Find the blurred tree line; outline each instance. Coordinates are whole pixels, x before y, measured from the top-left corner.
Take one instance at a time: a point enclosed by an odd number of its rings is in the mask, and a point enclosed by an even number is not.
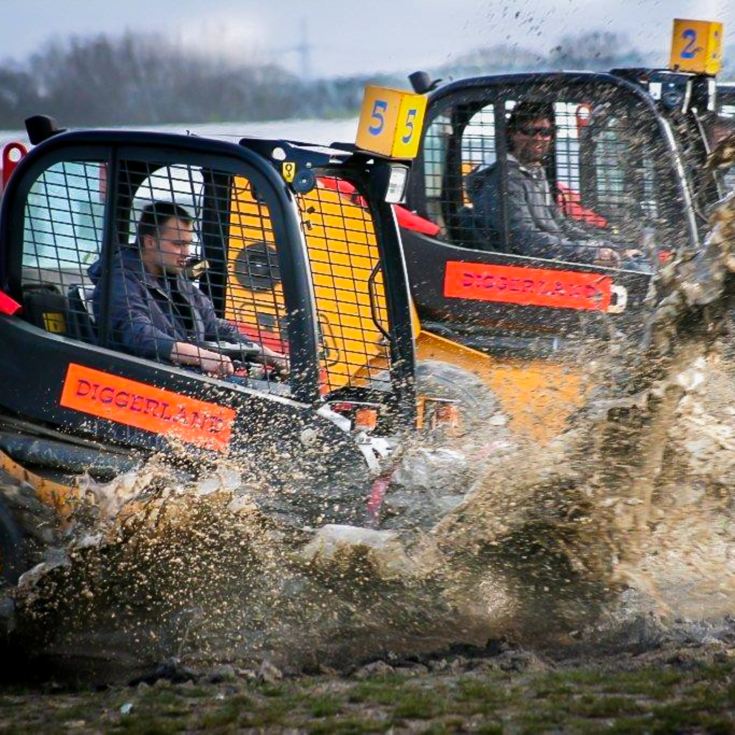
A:
[[[366,75],[306,81],[276,64],[240,63],[198,55],[159,36],[127,33],[121,36],[74,37],[51,43],[22,63],[8,61],[0,65],[0,128],[21,129],[25,117],[39,113],[54,115],[62,125],[113,125],[252,121],[306,117],[324,118],[357,114],[365,82],[406,85],[405,74],[378,77]],[[651,58],[636,50],[619,33],[589,32],[563,38],[546,56],[513,46],[493,46],[456,57],[452,62],[429,72],[445,79],[487,73],[557,69],[607,69],[617,66],[639,66],[660,64],[668,59]],[[724,76],[735,71],[735,47],[724,56],[732,61]]]

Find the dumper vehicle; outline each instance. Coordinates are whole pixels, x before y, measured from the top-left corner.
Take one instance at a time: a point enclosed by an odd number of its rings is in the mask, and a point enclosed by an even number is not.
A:
[[[40,116],[27,121],[33,149],[14,163],[3,193],[0,220],[0,454],[2,477],[33,487],[33,498],[65,517],[77,498],[74,479],[84,472],[103,481],[119,475],[159,452],[184,471],[197,472],[227,458],[278,491],[267,496],[268,510],[277,515],[285,506],[304,523],[376,522],[384,485],[371,484],[402,439],[419,429],[454,418],[447,394],[417,390],[413,319],[399,234],[390,202],[402,196],[410,162],[358,150],[354,145],[327,148],[280,140],[244,139],[234,142],[184,135],[113,130],[59,130],[51,119]],[[227,381],[161,360],[127,354],[115,345],[111,317],[111,284],[115,261],[136,247],[136,226],[144,206],[163,200],[185,208],[194,222],[195,250],[186,273],[211,300],[218,316],[237,326],[242,340],[201,345],[234,358],[237,373]],[[34,558],[25,542],[31,530],[18,520],[18,493],[3,490],[0,494],[0,567],[4,581],[13,583]],[[288,359],[288,372],[278,371],[261,360],[264,346]],[[447,391],[462,383],[463,371],[450,365],[439,365]]]
[[[715,76],[676,68],[663,69],[617,69],[608,73],[560,72],[493,75],[456,81],[431,91],[424,120],[420,151],[412,169],[405,205],[423,223],[421,230],[406,224],[401,229],[412,295],[423,329],[485,353],[468,365],[495,395],[515,431],[545,441],[560,432],[595,382],[587,369],[603,342],[625,337],[631,347],[641,335],[648,308],[655,303],[655,273],[677,256],[687,257],[700,249],[707,226],[706,210],[728,190],[727,170],[714,173],[706,168],[712,144],[708,134],[717,119]],[[550,198],[560,216],[592,241],[609,245],[621,254],[618,264],[531,257],[514,239],[508,172],[513,160],[509,132],[513,111],[520,103],[541,105],[551,126],[549,151],[543,162]],[[491,226],[477,211],[472,186],[486,173],[497,177],[496,219]],[[440,344],[417,348],[419,358],[444,359]],[[417,89],[433,90],[438,84],[417,72]]]

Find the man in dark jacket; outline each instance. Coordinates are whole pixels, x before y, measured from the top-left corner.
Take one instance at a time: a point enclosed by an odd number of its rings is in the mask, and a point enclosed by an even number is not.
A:
[[[139,356],[197,368],[208,374],[224,377],[234,374],[234,367],[231,358],[202,346],[205,341],[236,342],[252,347],[254,343],[246,341],[234,325],[217,317],[212,302],[184,274],[194,234],[192,221],[186,209],[172,202],[156,201],[144,208],[138,224],[135,246],[122,248],[117,254],[112,268],[109,306],[111,347]],[[284,367],[285,358],[263,346],[256,346],[263,355],[263,361]],[[93,302],[95,316],[99,320],[100,304],[100,287],[96,286]],[[90,267],[90,277],[97,285],[101,274],[100,263]]]
[[[619,254],[617,246],[604,240],[595,238],[586,230],[573,224],[557,208],[543,165],[553,140],[553,108],[545,103],[521,102],[514,109],[507,123],[508,142],[506,202],[510,253],[526,256],[614,266],[619,265],[621,255],[635,257],[636,251],[628,249]],[[469,175],[467,185],[468,193],[473,205],[473,220],[480,231],[480,239],[488,250],[499,249],[502,228],[499,167],[495,163]]]

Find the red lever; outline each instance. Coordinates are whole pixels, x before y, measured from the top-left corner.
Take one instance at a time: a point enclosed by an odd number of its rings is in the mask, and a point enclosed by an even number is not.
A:
[[[0,290],[0,314],[10,315],[11,316],[17,313],[21,310],[22,306],[5,293]]]

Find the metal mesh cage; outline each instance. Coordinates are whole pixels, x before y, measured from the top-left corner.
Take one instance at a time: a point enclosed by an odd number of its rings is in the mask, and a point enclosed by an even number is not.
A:
[[[31,188],[25,204],[22,260],[25,312],[30,320],[50,332],[86,339],[94,339],[90,283],[87,270],[100,256],[104,225],[104,201],[106,182],[106,165],[98,161],[70,161],[53,164],[38,177]]]
[[[494,101],[467,103],[466,98],[448,102],[430,122],[424,145],[425,214],[441,227],[440,237],[450,243],[476,249],[551,259],[594,262],[594,254],[604,247],[623,253],[639,248],[642,242],[656,240],[668,252],[684,243],[679,195],[674,186],[675,172],[652,119],[646,119],[645,111],[611,98],[604,100],[584,92],[559,96],[554,102],[535,101],[529,94],[516,98],[511,95]],[[498,146],[497,133],[499,109],[503,115],[506,132],[505,146]],[[647,251],[645,267],[654,268],[660,253]],[[498,160],[499,151],[505,150],[502,161]]]
[[[313,191],[299,197],[299,206],[314,287],[323,349],[321,366],[324,372],[326,390],[330,391],[349,385],[363,385],[385,380],[385,370],[389,364],[388,337],[389,326],[381,263],[372,218],[358,192],[347,181],[322,177]]]
[[[372,218],[359,193],[349,181],[321,175],[314,190],[296,197],[306,247],[319,325],[321,389],[324,394],[349,386],[363,387],[376,382],[387,382],[386,369],[389,364],[387,308],[379,253]],[[286,343],[287,328],[272,226],[267,209],[257,201],[248,183],[237,179],[233,201],[233,221],[230,231],[230,263],[234,264],[235,280],[239,285],[232,290],[232,300],[228,302],[228,316],[257,330],[257,338],[271,341],[275,348]]]
[[[114,215],[112,252],[103,255],[108,166],[100,161],[65,162],[51,166],[33,184],[25,211],[23,286],[30,302],[42,300],[35,323],[49,331],[161,362],[172,362],[172,343],[187,342],[233,357],[242,377],[267,390],[286,391],[290,379],[279,376],[273,366],[281,366],[294,346],[290,342],[287,305],[281,273],[283,243],[277,242],[270,210],[247,177],[223,170],[170,161],[164,164],[134,160],[120,161]],[[353,183],[321,175],[314,190],[296,197],[319,325],[320,389],[323,395],[344,387],[371,385],[389,380],[389,325],[380,256],[371,214]]]

